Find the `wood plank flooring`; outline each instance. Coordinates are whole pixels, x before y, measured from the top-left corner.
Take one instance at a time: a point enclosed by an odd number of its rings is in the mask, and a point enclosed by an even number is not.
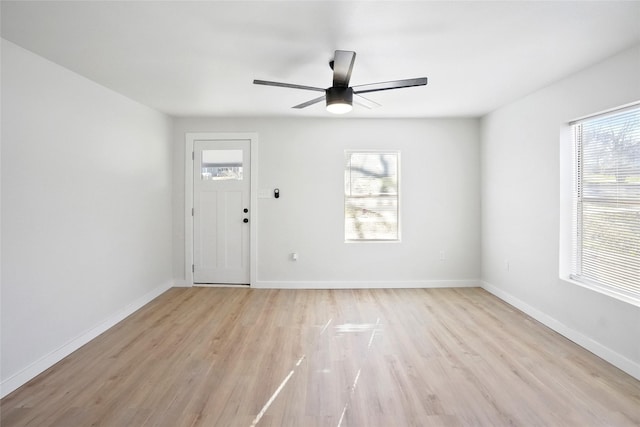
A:
[[[174,288],[0,401],[1,426],[291,426],[302,427],[325,426],[640,426],[640,382],[552,331],[481,289],[345,290],[261,290],[242,288]]]

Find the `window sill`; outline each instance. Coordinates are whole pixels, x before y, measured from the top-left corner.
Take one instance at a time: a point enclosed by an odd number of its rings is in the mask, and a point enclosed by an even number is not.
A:
[[[582,287],[618,300],[635,306],[640,308],[640,298],[620,292],[614,290],[603,286],[599,286],[595,284],[587,283],[582,282],[572,278],[571,277],[561,276],[560,279],[565,282]]]

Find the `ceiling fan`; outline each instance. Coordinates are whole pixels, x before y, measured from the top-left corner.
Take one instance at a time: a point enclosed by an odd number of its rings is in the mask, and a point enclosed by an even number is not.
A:
[[[340,114],[346,113],[352,110],[352,105],[354,101],[358,104],[370,108],[376,107],[380,105],[360,95],[364,93],[417,86],[427,85],[427,78],[425,77],[367,84],[350,87],[349,83],[357,52],[350,51],[336,50],[334,54],[334,59],[328,63],[333,71],[333,83],[331,87],[325,89],[316,87],[285,83],[261,80],[254,80],[253,84],[283,87],[324,92],[322,96],[292,107],[296,109],[301,109],[326,100],[326,107],[329,112]]]

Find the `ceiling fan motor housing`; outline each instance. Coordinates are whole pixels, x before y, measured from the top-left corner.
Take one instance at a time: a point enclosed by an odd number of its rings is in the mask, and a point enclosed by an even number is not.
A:
[[[326,89],[326,100],[327,106],[334,104],[347,104],[352,105],[353,99],[353,89],[350,87],[346,87],[334,86]]]

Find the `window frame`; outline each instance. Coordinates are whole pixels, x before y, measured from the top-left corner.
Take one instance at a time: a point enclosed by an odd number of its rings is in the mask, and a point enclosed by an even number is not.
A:
[[[397,149],[383,150],[385,149],[345,149],[343,157],[343,212],[343,237],[345,243],[397,243],[401,242],[401,195],[402,191],[401,186],[401,152]],[[396,156],[396,193],[395,197],[396,201],[396,238],[391,239],[369,238],[362,238],[358,239],[348,238],[347,233],[347,202],[349,198],[346,191],[347,183],[346,179],[347,167],[347,160],[351,154],[371,154],[373,155],[388,154]],[[394,197],[392,196],[379,196],[382,197]]]
[[[603,112],[579,118],[568,123],[568,131],[562,139],[571,147],[571,175],[570,180],[571,192],[570,213],[571,233],[569,245],[565,245],[561,236],[561,246],[570,252],[565,274],[561,274],[561,278],[571,283],[590,289],[636,306],[640,306],[640,286],[630,291],[623,289],[623,285],[619,287],[612,284],[601,283],[591,278],[582,276],[583,250],[583,211],[581,203],[584,199],[589,203],[594,203],[593,198],[584,197],[583,173],[585,168],[582,147],[582,133],[578,134],[577,130],[586,122],[602,119],[608,116],[616,116],[634,110],[640,111],[640,101]],[[617,196],[598,197],[595,202],[605,206],[617,200]],[[565,179],[560,181],[566,185],[567,181],[565,173]],[[636,206],[635,200],[630,206]],[[561,255],[561,270],[563,269]],[[564,203],[565,208],[569,207]]]

